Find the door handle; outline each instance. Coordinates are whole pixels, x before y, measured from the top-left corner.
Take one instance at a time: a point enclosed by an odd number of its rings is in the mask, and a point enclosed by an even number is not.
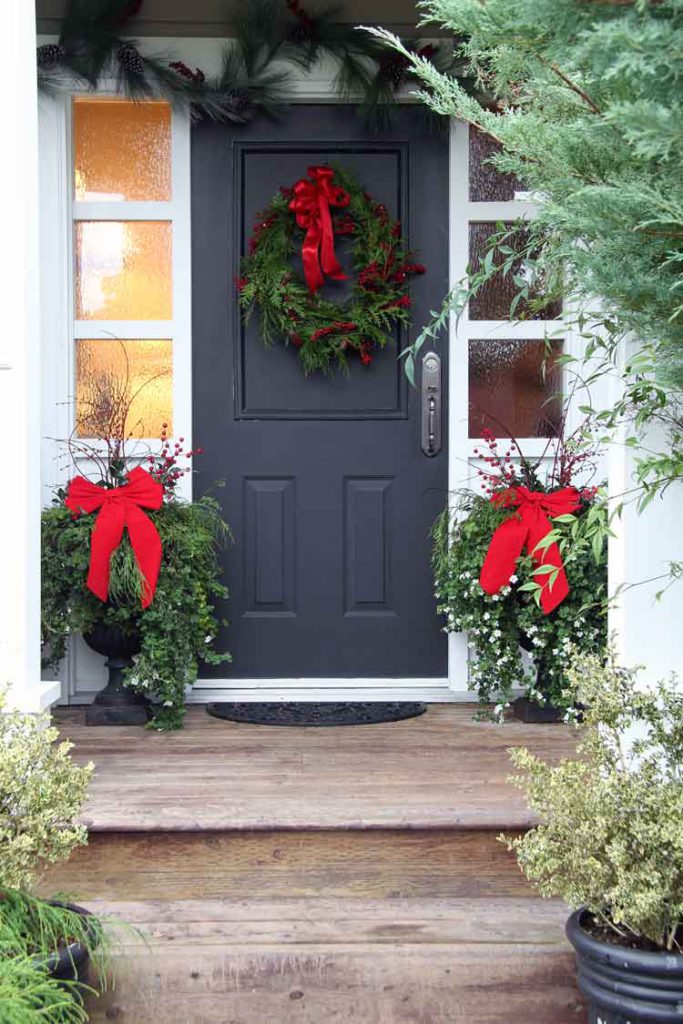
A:
[[[442,442],[442,404],[441,361],[440,357],[437,353],[429,352],[424,355],[422,361],[421,388],[421,447],[424,454],[430,458],[440,453]]]

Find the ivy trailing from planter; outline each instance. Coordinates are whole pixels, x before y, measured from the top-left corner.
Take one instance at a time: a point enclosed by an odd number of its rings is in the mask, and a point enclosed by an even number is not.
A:
[[[338,68],[334,88],[340,98],[361,97],[359,110],[375,128],[386,125],[399,89],[416,82],[409,60],[394,53],[369,32],[336,21],[337,8],[328,8],[311,15],[298,0],[248,0],[234,19],[234,41],[224,49],[221,73],[208,78],[200,68],[192,68],[176,55],[147,55],[129,35],[143,0],[70,0],[57,43],[42,44],[37,51],[38,84],[43,93],[83,87],[95,90],[103,81],[113,80],[122,94],[134,99],[158,97],[189,108],[193,117],[244,125],[259,113],[274,117],[289,100],[292,69],[308,71],[319,58],[328,58]],[[475,82],[455,53],[453,43],[424,44],[414,40],[406,42],[409,51],[430,59],[443,73],[454,75],[475,96]]]

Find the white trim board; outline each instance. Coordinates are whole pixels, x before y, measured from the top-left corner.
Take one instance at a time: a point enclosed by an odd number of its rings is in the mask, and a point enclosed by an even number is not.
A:
[[[63,437],[69,433],[68,403],[72,400],[74,373],[73,338],[105,336],[107,331],[125,337],[172,337],[174,341],[174,434],[192,440],[190,208],[190,127],[187,115],[173,111],[173,200],[162,203],[72,203],[70,183],[70,96],[41,100],[41,164],[41,219],[43,251],[49,253],[53,271],[45,283],[42,297],[44,385],[44,436]],[[73,322],[71,226],[75,219],[97,217],[105,219],[117,216],[173,220],[174,321],[157,323]],[[448,636],[448,678],[443,680],[296,679],[199,681],[190,699],[201,702],[230,694],[234,699],[365,699],[473,700],[473,694],[467,688],[467,646],[465,636]],[[544,337],[550,325],[536,320],[522,325],[468,320],[466,313],[456,325],[454,317],[449,328],[449,488],[453,490],[471,480],[474,442],[468,437],[467,412],[468,391],[467,338]],[[468,229],[470,221],[495,221],[533,215],[533,204],[526,202],[474,203],[469,200],[468,125],[452,122],[449,137],[449,283],[451,287],[465,276],[469,250]],[[66,692],[72,700],[91,695],[105,680],[101,660],[78,641],[65,667]],[[333,72],[321,65],[311,75],[296,77],[296,102],[337,102],[332,86]],[[168,40],[168,44],[210,72],[221,51],[222,40]],[[43,476],[45,499],[61,476],[54,462],[54,446],[44,445]],[[545,442],[533,438],[529,445],[540,452]],[[187,476],[185,497],[191,498],[191,477]],[[154,47],[165,41],[154,39]]]

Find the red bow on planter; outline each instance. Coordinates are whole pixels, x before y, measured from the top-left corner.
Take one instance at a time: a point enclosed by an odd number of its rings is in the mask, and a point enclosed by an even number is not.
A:
[[[142,468],[138,466],[127,475],[128,484],[111,489],[102,488],[79,476],[70,481],[65,503],[75,516],[100,510],[92,530],[90,559],[87,586],[102,602],[108,599],[111,555],[121,542],[124,528],[127,527],[131,544],[143,581],[142,607],[147,608],[152,602],[160,569],[162,553],[161,539],[155,526],[142,509],[159,509],[163,500],[163,486]]]
[[[555,609],[570,592],[558,545],[554,543],[545,548],[534,550],[538,544],[552,529],[548,516],[554,517],[573,512],[580,506],[579,493],[573,486],[549,493],[531,491],[523,486],[517,486],[495,495],[490,500],[495,504],[510,508],[516,508],[516,512],[496,529],[492,537],[480,574],[480,584],[485,592],[492,595],[508,584],[519,556],[526,548],[536,566],[549,565],[559,570],[552,587],[548,578],[542,579],[541,606],[546,615]]]
[[[306,229],[302,250],[303,265],[306,282],[311,293],[317,291],[324,282],[324,274],[338,280],[346,278],[334,254],[334,238],[330,207],[347,207],[350,202],[350,195],[346,190],[332,183],[334,171],[329,167],[313,165],[307,171],[310,180],[301,179],[293,186],[294,196],[288,207],[296,213],[296,221],[299,227]]]

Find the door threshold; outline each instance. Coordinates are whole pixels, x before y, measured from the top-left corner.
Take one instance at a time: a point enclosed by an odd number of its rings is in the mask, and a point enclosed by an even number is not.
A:
[[[237,680],[202,680],[197,682],[188,697],[188,703],[206,703],[218,700],[232,700],[242,702],[286,701],[305,702],[348,701],[360,702],[383,701],[420,701],[432,703],[471,702],[474,698],[470,691],[449,689],[448,679],[378,679],[374,680],[322,679],[241,679]]]

